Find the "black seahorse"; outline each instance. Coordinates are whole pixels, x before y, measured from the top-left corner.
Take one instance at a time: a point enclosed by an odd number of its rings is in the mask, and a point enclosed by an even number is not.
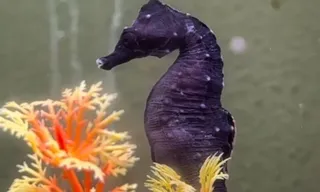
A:
[[[176,169],[187,183],[199,188],[198,175],[199,168],[207,157],[215,153],[223,153],[223,159],[231,156],[235,134],[235,126],[233,118],[229,112],[221,106],[221,96],[224,85],[223,62],[221,51],[214,34],[204,23],[189,14],[183,13],[157,0],[151,0],[141,7],[138,17],[131,26],[124,29],[114,51],[109,55],[97,59],[97,64],[101,69],[110,70],[117,65],[125,63],[133,59],[150,56],[162,57],[177,49],[181,52],[175,62],[154,86],[147,100],[145,112],[145,130],[151,148],[152,160],[159,163],[166,164]],[[216,192],[227,192],[225,181],[219,180],[214,184]]]

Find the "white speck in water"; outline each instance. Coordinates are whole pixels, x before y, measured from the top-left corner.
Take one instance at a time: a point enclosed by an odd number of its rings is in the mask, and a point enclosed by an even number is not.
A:
[[[178,36],[178,35],[175,31],[173,34],[174,36]]]
[[[215,131],[218,132],[220,131],[220,128],[219,127],[215,127]]]
[[[299,112],[302,118],[303,121],[303,115],[305,112],[304,107],[305,109],[305,105],[302,103],[301,102],[298,106],[299,108]],[[302,120],[300,127],[303,128],[303,122]]]
[[[210,57],[210,54],[206,53],[208,54],[205,54],[206,57]]]
[[[144,17],[149,18],[151,17],[151,14],[148,14]]]
[[[235,54],[243,54],[246,50],[247,48],[246,41],[243,37],[239,36],[233,36],[231,40],[229,46],[230,50]]]
[[[302,103],[300,103],[299,106],[300,109],[303,109],[304,108],[304,104]]]
[[[206,80],[209,81],[211,80],[211,77],[207,75],[206,76]]]
[[[199,106],[204,109],[205,107],[206,109],[206,105],[203,103]]]

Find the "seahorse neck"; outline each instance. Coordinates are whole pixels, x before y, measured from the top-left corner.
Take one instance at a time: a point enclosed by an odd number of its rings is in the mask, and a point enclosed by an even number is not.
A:
[[[177,64],[180,68],[182,70],[188,69],[190,77],[200,80],[203,79],[203,83],[207,84],[206,95],[208,96],[208,100],[213,100],[214,105],[221,106],[221,96],[224,85],[223,62],[220,48],[216,41],[214,34],[209,30],[204,30],[200,28],[197,33],[190,32],[186,36],[184,41],[180,47],[180,52],[178,57],[174,65]]]

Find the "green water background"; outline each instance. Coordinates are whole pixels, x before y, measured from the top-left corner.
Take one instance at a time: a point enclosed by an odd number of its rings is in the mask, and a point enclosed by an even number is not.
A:
[[[185,0],[181,1],[167,0],[166,2],[201,19],[213,29],[222,48],[225,61],[225,76],[226,84],[223,94],[223,104],[235,116],[237,123],[237,139],[230,170],[229,191],[234,192],[316,192],[320,191],[319,181],[320,175],[320,126],[320,90],[319,85],[320,37],[319,12],[320,0],[286,0],[278,10],[272,8],[270,1],[247,0],[243,1],[233,0],[226,1],[220,0]],[[12,100],[21,101],[30,101],[52,97],[56,98],[62,89],[77,86],[82,78],[89,84],[103,80],[106,91],[115,91],[119,93],[118,103],[113,107],[127,110],[121,122],[117,123],[116,129],[130,131],[134,141],[138,146],[137,154],[141,159],[120,182],[138,182],[141,187],[139,191],[146,191],[142,187],[142,182],[146,179],[145,175],[149,173],[150,158],[149,149],[143,129],[143,112],[146,98],[151,88],[174,60],[176,53],[159,60],[151,57],[133,61],[110,72],[98,70],[94,59],[107,53],[107,48],[110,42],[110,25],[113,13],[114,1],[109,0],[77,1],[79,6],[78,53],[82,73],[79,75],[70,64],[70,39],[69,26],[71,21],[65,2],[56,0],[59,29],[66,32],[59,42],[59,84],[56,93],[52,93],[52,72],[50,68],[50,28],[47,1],[41,0],[18,1],[14,0],[0,0],[0,97],[1,103]],[[6,191],[14,178],[18,176],[16,165],[25,160],[27,149],[22,142],[6,133],[0,133],[0,191]],[[121,7],[123,16],[121,26],[130,25],[144,0],[127,1]],[[240,55],[234,55],[229,49],[229,43],[232,36],[243,36],[247,42],[247,51]],[[115,82],[110,82],[110,73],[115,77]]]

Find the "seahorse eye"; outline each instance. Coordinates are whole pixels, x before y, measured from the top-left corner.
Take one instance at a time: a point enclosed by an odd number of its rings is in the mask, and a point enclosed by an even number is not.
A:
[[[124,37],[122,43],[123,41],[123,44],[127,46],[128,44],[129,46],[129,41],[128,37]]]

